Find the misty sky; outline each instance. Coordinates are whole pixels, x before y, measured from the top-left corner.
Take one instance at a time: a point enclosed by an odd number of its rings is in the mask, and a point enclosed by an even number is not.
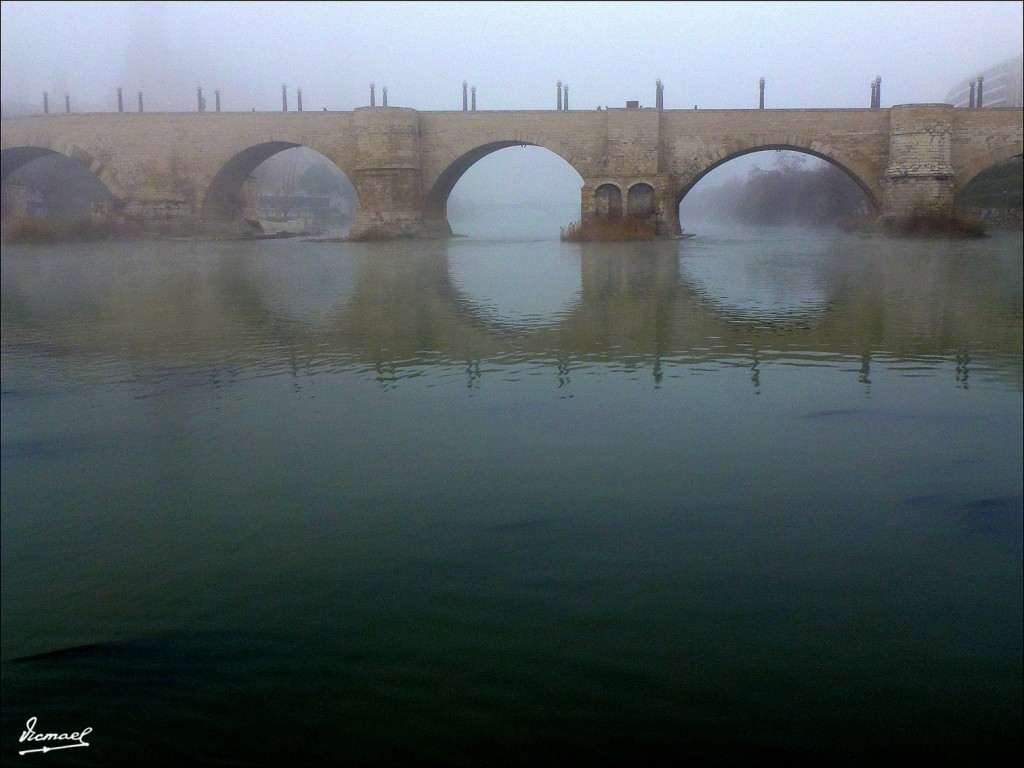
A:
[[[60,98],[69,91],[74,103],[99,107],[111,104],[118,85],[131,95],[142,88],[153,108],[193,109],[196,85],[221,90],[225,109],[280,109],[280,84],[303,88],[305,108],[349,110],[368,103],[368,83],[389,86],[389,104],[423,109],[460,109],[462,80],[477,85],[480,109],[540,109],[554,106],[557,79],[570,84],[571,107],[622,106],[628,98],[651,104],[657,77],[664,81],[666,108],[744,108],[756,105],[758,77],[765,76],[768,107],[866,107],[872,78],[882,75],[882,104],[941,101],[955,82],[1022,51],[1023,3],[1015,2],[671,3],[460,3],[2,2],[2,97],[5,103],[40,103],[44,89]]]
[[[462,3],[2,2],[0,55],[4,109],[41,111],[43,90],[49,91],[52,110],[63,111],[63,94],[70,93],[74,111],[116,109],[116,87],[122,86],[133,109],[136,91],[144,91],[147,111],[195,109],[195,88],[202,85],[211,105],[213,90],[220,89],[224,110],[280,110],[281,84],[288,84],[291,105],[300,86],[306,110],[348,110],[369,104],[369,82],[388,87],[390,105],[426,110],[461,109],[461,81],[476,85],[478,109],[551,109],[555,105],[557,79],[569,84],[572,109],[621,106],[633,98],[652,106],[657,78],[665,83],[665,108],[749,108],[757,105],[758,77],[766,77],[766,107],[867,107],[873,77],[882,76],[882,105],[941,101],[956,82],[1023,51],[1024,2],[1001,2],[571,3]]]

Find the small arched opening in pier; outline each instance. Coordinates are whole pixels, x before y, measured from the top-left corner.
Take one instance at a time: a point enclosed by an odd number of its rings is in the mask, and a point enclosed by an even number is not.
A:
[[[645,183],[636,183],[629,187],[627,198],[628,217],[632,219],[645,220],[649,219],[656,211],[655,189],[650,185]]]
[[[202,217],[208,222],[244,222],[253,234],[275,235],[304,234],[347,234],[355,220],[358,209],[357,194],[347,175],[328,158],[313,149],[294,143],[275,141],[252,146],[236,154],[220,168],[209,185],[202,202]]]
[[[621,189],[615,184],[607,183],[599,185],[595,191],[595,215],[598,219],[606,221],[617,221],[623,219],[623,198]]]
[[[30,231],[40,236],[61,236],[69,238],[99,236],[109,226],[112,215],[120,209],[119,200],[104,182],[89,167],[87,158],[78,159],[42,147],[17,147],[2,150],[0,205],[6,235],[16,239],[18,231],[26,234]]]
[[[425,225],[436,234],[446,234],[446,228],[462,234],[492,238],[519,237],[558,237],[560,228],[579,216],[582,178],[572,165],[555,152],[535,144],[509,140],[484,144],[462,155],[439,175],[427,197],[425,212]]]
[[[793,145],[780,144],[749,148],[712,162],[678,192],[677,208],[681,230],[692,233],[708,227],[737,226],[759,227],[770,226],[793,226],[827,228],[852,228],[872,218],[879,209],[878,193],[853,171],[830,156]]]

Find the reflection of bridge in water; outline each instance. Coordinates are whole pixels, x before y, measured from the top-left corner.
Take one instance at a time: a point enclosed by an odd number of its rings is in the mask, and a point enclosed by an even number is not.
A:
[[[280,255],[259,259],[244,245],[231,246],[205,270],[180,268],[185,257],[152,256],[108,284],[92,262],[81,264],[79,280],[51,280],[28,260],[4,259],[3,272],[4,345],[10,350],[31,340],[20,339],[19,318],[29,318],[63,341],[59,354],[103,353],[146,369],[241,369],[276,365],[303,372],[348,365],[386,373],[387,379],[418,374],[433,366],[466,366],[467,376],[483,361],[564,375],[576,365],[621,364],[649,369],[657,381],[667,365],[757,366],[776,360],[816,363],[860,360],[865,372],[876,353],[893,362],[979,352],[997,357],[1001,376],[1022,384],[1020,263],[907,253],[893,259],[891,244],[867,265],[840,250],[819,260],[819,300],[782,314],[730,307],[708,293],[688,275],[678,244],[669,242],[580,248],[580,288],[548,322],[521,322],[482,309],[480,300],[461,289],[452,268],[450,241],[381,245],[349,245],[355,258],[332,256],[315,277],[319,305],[308,307],[309,284],[286,286],[273,275],[275,263],[286,269],[290,260]],[[980,270],[987,286],[1004,286],[999,301],[966,274]],[[307,301],[307,306],[289,309],[290,298]]]

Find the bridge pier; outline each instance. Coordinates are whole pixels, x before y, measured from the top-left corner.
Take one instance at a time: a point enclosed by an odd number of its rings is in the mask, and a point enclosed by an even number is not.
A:
[[[359,209],[350,233],[353,239],[367,239],[393,237],[419,237],[423,231],[423,221],[421,212],[420,173],[418,169],[383,168],[369,169],[364,168],[357,171],[352,181],[358,193]]]
[[[353,183],[359,196],[359,211],[349,236],[355,239],[381,237],[416,237],[423,234],[423,192],[419,139],[419,116],[417,110],[395,107],[365,107],[354,110],[357,160]]]
[[[639,176],[597,176],[585,177],[581,193],[581,222],[634,218],[653,222],[657,235],[667,237],[679,236],[680,230],[674,180],[669,174],[650,174]]]
[[[925,105],[898,105],[890,108],[889,161],[882,180],[883,195],[881,215],[884,220],[918,213],[951,214],[955,205],[954,187],[955,173],[952,162],[954,127],[954,107],[947,104],[929,104]]]

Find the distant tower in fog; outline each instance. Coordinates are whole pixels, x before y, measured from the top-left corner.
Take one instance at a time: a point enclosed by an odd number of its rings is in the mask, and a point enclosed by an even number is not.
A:
[[[121,70],[117,79],[130,89],[144,92],[151,111],[174,111],[188,109],[190,105],[190,92],[196,78],[202,75],[182,65],[174,50],[166,19],[165,3],[140,2],[132,3],[128,35],[124,44]]]

